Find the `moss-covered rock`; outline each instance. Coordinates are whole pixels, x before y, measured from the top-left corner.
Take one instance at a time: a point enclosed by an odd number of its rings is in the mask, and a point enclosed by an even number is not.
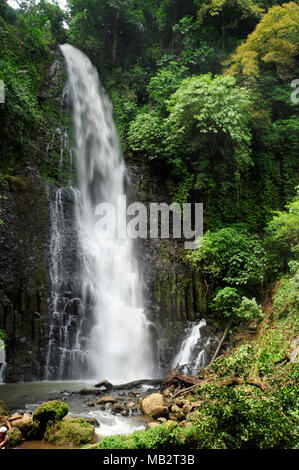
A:
[[[7,416],[9,415],[9,411],[7,407],[3,401],[1,399],[0,401],[0,416]]]
[[[23,438],[21,431],[16,427],[12,427],[8,432],[8,435],[9,439],[6,446],[8,448],[13,448],[20,444],[22,442]]]
[[[38,407],[35,411],[33,415],[33,420],[38,423],[38,434],[43,435],[46,430],[48,423],[55,423],[62,420],[67,414],[69,410],[69,406],[66,403],[55,400],[49,401],[44,403]]]
[[[91,444],[96,441],[95,428],[90,424],[82,418],[72,418],[70,419],[63,420],[53,424],[49,424],[45,433],[44,437],[48,442],[53,443],[57,445],[73,447],[78,447],[87,444]]]

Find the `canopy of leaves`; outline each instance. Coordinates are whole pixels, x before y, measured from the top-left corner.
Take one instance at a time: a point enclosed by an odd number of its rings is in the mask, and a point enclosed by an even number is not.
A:
[[[213,77],[209,74],[191,77],[185,80],[179,88],[171,97],[168,104],[169,115],[168,122],[170,133],[169,141],[170,145],[175,145],[176,141],[181,142],[189,147],[196,147],[196,142],[206,134],[209,139],[209,146],[213,147],[217,141],[218,136],[231,144],[232,155],[236,162],[238,167],[245,167],[251,164],[250,151],[251,134],[249,125],[250,119],[249,109],[251,101],[250,92],[243,88],[239,88],[232,77],[220,76]]]
[[[244,296],[243,295],[242,299],[238,293],[236,288],[226,287],[218,291],[211,304],[211,308],[217,315],[221,320],[229,319],[234,324],[246,323],[251,321],[255,318],[261,318],[261,307],[259,306],[254,298],[250,299]]]
[[[166,111],[167,101],[170,97],[178,88],[182,82],[184,78],[188,75],[188,70],[186,66],[181,66],[176,62],[170,62],[168,66],[161,68],[154,77],[152,77],[148,86],[147,89],[150,98],[155,104],[156,109],[160,111]]]
[[[256,235],[252,235],[246,230],[239,227],[228,227],[215,232],[208,232],[204,235],[201,247],[186,255],[188,259],[198,267],[210,280],[215,285],[221,285],[254,287],[259,286],[263,283],[265,272],[267,265],[267,256],[262,244]]]
[[[299,5],[293,1],[282,5],[272,7],[259,23],[253,33],[249,35],[245,43],[240,45],[227,63],[228,67],[227,73],[234,76],[247,83],[254,83],[260,75],[262,70],[270,66],[274,66],[278,76],[284,78],[289,75],[290,70],[294,68],[296,57],[298,53],[299,33]]]
[[[267,234],[270,239],[274,242],[279,242],[279,247],[288,247],[295,256],[299,258],[299,186],[297,189],[297,195],[291,203],[287,204],[285,211],[277,211],[272,219],[268,225],[267,230]]]

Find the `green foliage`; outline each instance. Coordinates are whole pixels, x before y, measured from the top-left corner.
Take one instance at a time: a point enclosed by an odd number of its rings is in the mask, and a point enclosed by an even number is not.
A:
[[[4,340],[6,335],[5,332],[6,331],[0,330],[0,340],[4,341],[2,340]]]
[[[290,77],[290,71],[294,66],[295,62],[295,58],[298,53],[299,11],[299,6],[294,2],[285,3],[281,6],[273,6],[263,18],[251,35],[249,35],[245,43],[240,45],[227,63],[229,66],[228,73],[238,77],[247,83],[255,83],[259,76],[269,70],[269,64],[273,74],[273,68],[280,78]]]
[[[19,18],[17,26],[6,23],[0,16],[0,35],[1,39],[0,62],[0,79],[4,81],[5,91],[5,103],[0,104],[0,136],[2,144],[0,152],[1,156],[1,168],[4,173],[10,172],[12,168],[16,169],[21,165],[23,159],[34,153],[34,141],[38,128],[42,121],[42,116],[37,97],[41,84],[44,79],[44,72],[49,63],[49,41],[41,30],[26,23],[23,18]]]
[[[229,318],[234,316],[234,311],[240,304],[241,300],[236,288],[225,287],[217,292],[216,296],[215,296],[211,305],[212,309],[222,318]]]
[[[246,229],[238,227],[227,227],[215,232],[206,232],[203,238],[202,246],[186,255],[187,259],[191,262],[206,275],[212,284],[216,285],[230,284],[228,285],[237,287],[242,286],[249,288],[255,288],[261,286],[263,282],[267,265],[267,255],[259,239],[256,235],[251,235]]]
[[[44,435],[44,439],[51,443],[58,445],[64,446],[77,447],[94,442],[95,438],[95,431],[93,426],[87,422],[82,418],[72,418],[64,420],[58,422],[49,424]]]
[[[24,22],[34,28],[37,34],[42,32],[44,34],[46,33],[59,43],[64,43],[66,40],[66,34],[64,26],[64,22],[66,19],[66,15],[64,11],[59,7],[59,5],[45,0],[41,0],[35,5],[28,5],[23,11],[22,18]]]
[[[150,98],[155,104],[156,109],[162,112],[165,112],[167,107],[167,101],[170,97],[179,87],[183,79],[186,78],[188,70],[187,67],[181,66],[176,62],[170,62],[169,65],[158,70],[157,74],[153,77],[151,79],[147,89]]]
[[[291,312],[294,316],[298,313],[299,309],[299,267],[297,262],[295,266],[293,263],[293,269],[296,270],[293,277],[283,279],[279,286],[279,291],[275,297],[274,302],[274,306],[277,317],[285,317]]]
[[[291,251],[294,256],[299,256],[299,186],[297,189],[297,195],[292,202],[286,205],[286,211],[279,211],[275,212],[273,219],[269,223],[267,229],[267,234],[270,240],[275,243],[279,242],[280,247],[287,247]]]
[[[128,134],[128,141],[132,150],[136,152],[140,152],[144,158],[154,159],[163,157],[164,150],[163,143],[166,137],[166,128],[160,116],[153,111],[150,111],[145,108],[136,116],[135,120],[131,123]]]
[[[169,144],[171,149],[176,146],[176,141],[183,145],[189,142],[188,148],[193,151],[201,148],[201,138],[208,139],[210,147],[218,146],[218,152],[228,146],[237,164],[237,168],[245,168],[252,163],[250,156],[250,149],[251,135],[249,125],[250,117],[249,108],[251,101],[249,92],[236,86],[235,81],[226,76],[217,76],[213,78],[208,74],[197,77],[192,77],[184,80],[181,86],[170,98],[168,108],[170,113],[168,120],[170,131]]]
[[[240,297],[236,288],[226,287],[219,290],[213,300],[211,304],[211,308],[218,315],[221,320],[230,319],[234,324],[243,323],[247,323],[256,318],[261,318],[261,307],[257,303],[255,299],[250,299],[246,297]]]

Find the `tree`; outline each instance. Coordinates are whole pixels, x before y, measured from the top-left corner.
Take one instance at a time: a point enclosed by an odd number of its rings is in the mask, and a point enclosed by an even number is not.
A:
[[[299,260],[299,187],[297,187],[297,194],[293,201],[286,205],[286,211],[277,211],[268,225],[266,231],[268,238],[268,242],[275,245],[277,250],[288,250],[293,256]]]
[[[223,335],[221,338],[217,348],[211,361],[212,363],[217,356],[220,349],[232,325],[249,323],[251,321],[255,318],[262,318],[262,310],[254,298],[250,299],[243,296],[241,300],[236,288],[226,287],[218,291],[211,304],[212,309],[221,321],[227,320],[227,324]]]
[[[299,35],[299,5],[294,2],[285,3],[281,6],[275,6],[270,9],[257,26],[253,33],[249,35],[245,43],[241,44],[226,63],[227,69],[227,73],[238,78],[238,81],[249,84],[254,84],[261,75],[270,68],[271,73],[276,72],[281,79],[291,78],[290,72],[294,69],[296,57],[298,53]]]
[[[221,39],[223,48],[237,32],[238,35],[251,32],[256,25],[258,20],[262,17],[263,11],[258,5],[251,0],[209,0],[204,3],[200,2],[200,8],[197,15],[201,21],[209,17],[210,23],[213,18],[215,23],[218,30],[218,35]]]
[[[267,266],[267,254],[262,244],[256,235],[251,235],[246,229],[237,226],[224,228],[214,232],[207,231],[203,238],[202,246],[188,254],[187,257],[206,277],[210,285],[216,287],[225,285],[234,288],[240,288],[254,291],[263,284],[265,273]]]
[[[168,119],[169,133],[168,145],[171,150],[177,146],[183,146],[193,153],[199,150],[211,160],[216,158],[225,153],[229,153],[234,160],[236,173],[252,164],[250,153],[251,134],[250,129],[250,111],[251,97],[248,90],[237,87],[234,78],[219,75],[214,78],[209,74],[191,77],[183,81],[180,87],[171,97],[168,104],[169,115]]]
[[[178,89],[184,78],[186,78],[188,74],[188,68],[180,65],[176,62],[170,62],[168,66],[160,68],[155,76],[152,77],[148,86],[147,89],[150,98],[155,104],[156,109],[157,109],[163,113],[165,113],[167,109],[167,101],[174,92]]]

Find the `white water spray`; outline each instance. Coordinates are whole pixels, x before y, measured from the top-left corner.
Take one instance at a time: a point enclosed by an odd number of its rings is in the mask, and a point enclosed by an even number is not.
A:
[[[101,239],[95,229],[96,224],[95,207],[103,201],[117,206],[118,196],[124,194],[125,165],[121,153],[113,121],[111,104],[99,81],[96,69],[82,52],[69,45],[62,45],[61,49],[65,57],[67,64],[75,130],[78,189],[76,191],[76,215],[82,267],[82,297],[86,310],[91,312],[93,325],[88,343],[88,365],[92,376],[98,379],[106,379],[116,382],[149,377],[153,376],[153,363],[150,345],[149,326],[143,308],[140,277],[134,253],[133,241],[129,239]]]
[[[193,373],[198,370],[206,364],[206,354],[205,347],[209,345],[210,339],[209,337],[206,342],[203,342],[201,331],[202,328],[206,326],[206,322],[203,318],[200,322],[191,328],[187,329],[185,338],[182,343],[181,347],[179,351],[175,357],[172,363],[172,367],[175,368],[180,367],[185,373]]]

